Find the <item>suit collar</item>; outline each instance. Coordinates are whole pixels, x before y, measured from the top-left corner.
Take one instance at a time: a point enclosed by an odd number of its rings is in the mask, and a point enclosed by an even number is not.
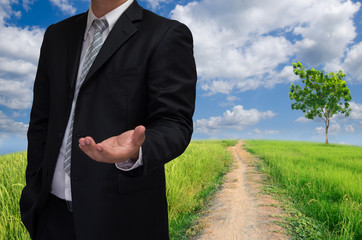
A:
[[[108,23],[108,27],[106,31],[110,32],[114,26],[116,22],[119,18],[124,12],[133,2],[135,0],[128,0],[116,8],[106,14],[100,18],[96,17],[93,12],[92,10],[92,6],[89,8],[87,16],[87,23],[84,39],[85,40],[93,22],[95,19],[106,20]]]
[[[129,19],[133,22],[137,21],[142,20],[143,14],[143,8],[137,4],[139,3],[135,0],[133,2],[125,12],[125,15],[127,15]]]
[[[81,51],[83,43],[83,39],[85,31],[87,20],[87,12],[85,12],[75,17],[74,23],[69,26],[70,30],[68,36],[68,79],[72,89],[72,95],[74,92],[74,87],[77,76],[78,68],[80,60]]]

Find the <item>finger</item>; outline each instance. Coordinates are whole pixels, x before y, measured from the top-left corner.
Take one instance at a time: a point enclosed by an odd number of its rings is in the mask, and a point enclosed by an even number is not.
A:
[[[142,145],[145,139],[145,130],[146,130],[144,126],[140,125],[138,126],[134,129],[134,131],[132,135],[132,140],[133,144],[137,146],[138,147]]]
[[[87,146],[89,146],[94,147],[96,144],[93,138],[89,136],[87,136],[86,138],[85,136],[85,141]]]
[[[86,147],[94,147],[96,144],[93,138],[89,136],[88,136],[84,138]]]
[[[97,145],[96,143],[96,148],[98,151],[99,152],[103,151],[104,147],[103,147],[102,143],[98,143]]]
[[[97,161],[100,161],[101,159],[101,155],[100,157],[99,152],[97,149],[97,145],[93,139],[94,138],[89,137],[85,137],[85,138],[79,140],[80,143],[79,146],[83,152],[85,152],[88,156]]]
[[[85,140],[85,138],[80,138],[79,141],[79,143],[82,147],[86,145]]]

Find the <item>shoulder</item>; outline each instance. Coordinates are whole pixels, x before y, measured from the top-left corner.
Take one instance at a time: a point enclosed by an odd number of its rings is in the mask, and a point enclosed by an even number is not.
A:
[[[74,22],[77,22],[83,19],[84,17],[86,20],[87,16],[87,12],[83,12],[83,13],[78,14],[63,20],[53,25],[60,26],[58,27],[64,26],[70,24],[74,24]]]
[[[192,39],[192,35],[190,29],[183,23],[173,19],[168,19],[148,10],[144,9],[143,14],[143,22],[142,27],[149,30],[158,35],[165,35],[176,32],[181,34],[182,35],[187,35],[191,37]]]
[[[75,25],[80,23],[86,21],[87,17],[87,12],[83,12],[85,13],[78,14],[74,16],[68,18],[56,23],[49,26],[46,31],[46,34],[53,34],[57,35],[57,33],[63,34],[73,28]]]

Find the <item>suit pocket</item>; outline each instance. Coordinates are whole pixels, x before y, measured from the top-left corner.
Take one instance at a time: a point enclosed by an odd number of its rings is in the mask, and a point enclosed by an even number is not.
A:
[[[118,187],[119,193],[124,194],[137,192],[141,191],[145,191],[149,189],[158,188],[162,186],[163,184],[164,183],[154,176],[140,177],[133,177],[127,176],[123,174],[118,174]]]
[[[28,212],[33,206],[36,202],[40,194],[42,183],[42,166],[40,166],[36,172],[35,174],[29,174],[26,185],[22,191],[19,206],[20,204],[21,213],[24,214]]]

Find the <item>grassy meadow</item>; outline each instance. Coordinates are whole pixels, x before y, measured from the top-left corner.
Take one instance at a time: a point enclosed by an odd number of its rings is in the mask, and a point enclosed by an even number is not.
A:
[[[167,192],[170,226],[170,239],[186,239],[187,231],[191,226],[192,222],[198,217],[198,211],[203,208],[205,202],[211,194],[221,183],[222,177],[227,171],[231,161],[231,157],[225,150],[227,146],[235,145],[237,141],[193,141],[182,155],[176,159],[166,164]],[[0,240],[25,240],[30,238],[20,219],[20,211],[18,205],[20,195],[25,183],[26,152],[20,152],[0,156]]]
[[[278,192],[288,197],[298,211],[302,213],[316,223],[313,231],[309,231],[310,222],[304,223],[302,219],[300,224],[308,225],[302,228],[291,226],[292,231],[299,232],[293,236],[297,239],[326,239],[353,240],[362,239],[362,147],[329,144],[329,145],[305,142],[278,141],[266,140],[247,140],[245,146],[247,150],[260,158],[259,163],[262,170],[269,176],[267,184],[277,186]],[[198,217],[205,204],[212,194],[222,182],[223,176],[228,170],[231,163],[231,157],[225,148],[236,144],[235,140],[221,141],[193,141],[182,155],[176,159],[166,164],[166,177],[171,239],[188,239],[196,233],[198,229],[193,229],[192,224]],[[24,174],[26,166],[26,152],[0,155],[0,240],[20,239],[30,239],[20,220],[20,215],[18,204],[20,194],[25,182]]]
[[[261,164],[262,170],[272,177],[269,180],[278,185],[291,200],[298,210],[310,218],[317,220],[319,228],[317,235],[302,233],[304,237],[299,239],[349,239],[353,240],[362,239],[362,147],[343,145],[310,143],[306,142],[277,141],[269,140],[247,140],[245,146],[247,150],[262,159]]]
[[[18,204],[21,192],[25,184],[26,155],[25,152],[21,152],[17,153],[13,153],[0,156],[0,239],[4,240],[23,239],[25,240],[30,238],[27,232],[20,219],[20,210]]]

